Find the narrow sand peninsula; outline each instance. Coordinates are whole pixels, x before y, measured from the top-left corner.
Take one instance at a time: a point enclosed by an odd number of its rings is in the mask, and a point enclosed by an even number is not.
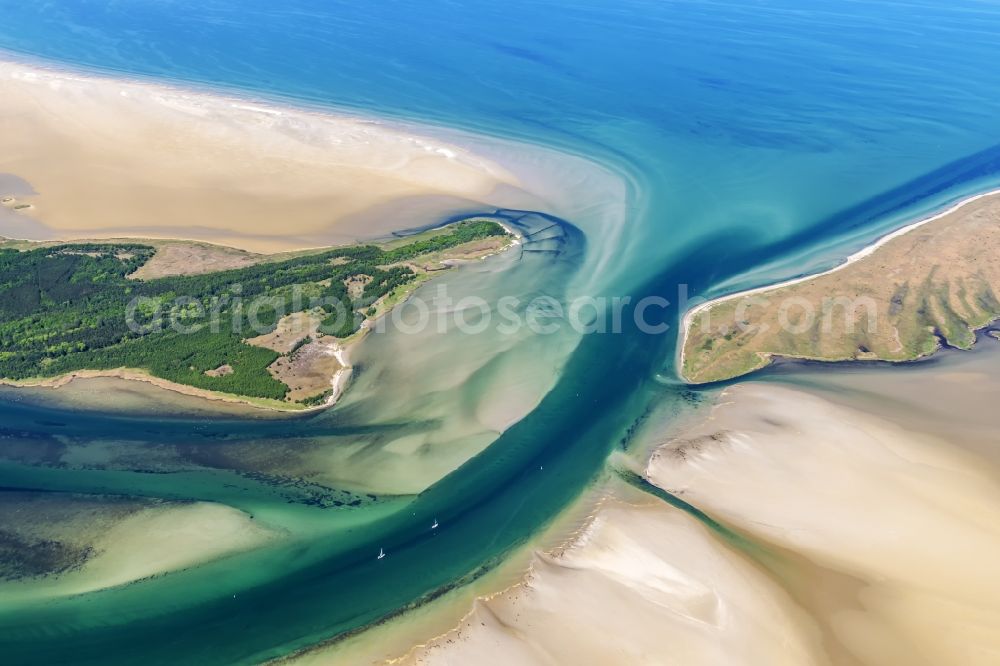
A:
[[[262,252],[330,245],[429,222],[446,207],[482,205],[498,185],[517,185],[517,179],[501,166],[459,147],[380,122],[282,108],[148,84],[45,70],[18,63],[0,62],[0,174],[12,174],[38,194],[17,196],[18,203],[33,206],[0,216],[0,236],[41,240],[120,237],[191,238]],[[394,202],[432,196],[442,200],[434,211],[414,207],[433,217],[364,214],[371,210],[389,210]]]
[[[25,597],[73,595],[122,585],[148,577],[175,571],[262,546],[277,536],[276,532],[253,521],[248,515],[234,508],[205,502],[186,504],[156,504],[109,518],[103,507],[89,507],[90,523],[79,523],[71,504],[63,520],[36,527],[26,526],[27,531],[42,532],[33,536],[44,539],[44,543],[59,543],[64,531],[88,555],[82,565],[65,573],[0,584],[0,597],[8,600]],[[99,524],[102,528],[95,533],[91,524]]]
[[[754,384],[729,388],[707,421],[658,451],[648,469],[654,483],[787,555],[772,571],[825,628],[829,652],[840,652],[840,660],[872,664],[995,664],[1000,652],[1000,570],[995,566],[1000,547],[1000,488],[996,466],[945,441],[799,391]]]
[[[932,353],[944,343],[968,349],[975,340],[973,333],[1000,315],[1000,193],[994,192],[970,198],[945,211],[902,228],[861,251],[831,271],[729,296],[697,306],[685,315],[680,347],[682,376],[695,384],[732,378],[765,366],[776,356],[832,361],[851,360],[909,361]]]
[[[239,416],[247,418],[283,418],[287,415],[280,410],[258,407],[242,401],[207,400],[200,396],[187,396],[169,387],[161,387],[145,380],[137,381],[115,377],[77,377],[60,385],[58,392],[47,386],[10,386],[0,383],[0,396],[6,399],[13,399],[76,410],[94,410],[110,413],[135,415],[206,416]]]
[[[158,388],[185,396],[216,402],[225,403],[278,412],[304,412],[310,409],[302,406],[271,399],[249,397],[198,388],[156,377],[141,369],[125,368],[102,370],[78,370],[54,377],[47,377],[24,380],[9,380],[0,378],[0,386],[20,388],[53,389],[60,389],[80,380],[101,379],[110,379],[145,383]]]

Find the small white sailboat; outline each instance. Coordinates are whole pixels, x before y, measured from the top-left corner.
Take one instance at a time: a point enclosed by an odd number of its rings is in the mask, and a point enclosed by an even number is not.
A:
[[[386,555],[383,548],[380,548],[380,551],[377,557],[378,561],[386,557]]]
[[[437,528],[439,525],[439,524],[436,518],[431,527],[432,530]]]

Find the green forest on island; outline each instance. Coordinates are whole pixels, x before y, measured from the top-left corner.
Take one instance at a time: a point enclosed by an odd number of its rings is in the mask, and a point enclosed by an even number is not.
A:
[[[387,249],[369,244],[342,247],[279,261],[267,261],[243,268],[193,275],[137,280],[127,277],[155,255],[155,248],[138,243],[85,243],[56,245],[23,250],[0,248],[0,377],[14,380],[56,376],[79,369],[139,368],[167,380],[204,389],[260,398],[283,399],[289,389],[266,370],[280,355],[271,350],[246,344],[243,340],[272,330],[282,316],[320,304],[328,313],[321,329],[323,333],[343,338],[357,331],[370,304],[401,286],[413,282],[417,276],[409,267],[397,263],[473,241],[506,233],[496,222],[479,220],[456,223],[449,231]],[[369,278],[361,294],[351,299],[344,281],[359,276]],[[213,377],[204,373],[227,364],[233,373]]]

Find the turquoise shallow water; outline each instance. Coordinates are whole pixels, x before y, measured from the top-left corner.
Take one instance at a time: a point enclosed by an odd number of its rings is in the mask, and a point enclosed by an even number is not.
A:
[[[558,252],[477,276],[481,293],[529,292],[540,282],[556,296],[570,289],[597,295],[662,295],[674,301],[679,283],[704,296],[799,273],[828,264],[905,219],[1000,182],[1000,41],[1000,7],[986,2],[626,2],[387,3],[226,1],[13,3],[2,0],[0,48],[56,63],[438,124],[559,149],[597,162],[623,178],[622,199],[555,211],[567,220],[527,219],[526,224],[558,224]],[[600,472],[605,457],[653,403],[688,400],[686,391],[654,377],[671,376],[674,334],[651,336],[627,326],[620,335],[592,335],[551,347],[526,341],[508,356],[529,360],[559,357],[540,403],[477,455],[395,513],[367,507],[355,526],[324,533],[301,548],[262,552],[127,588],[49,604],[0,607],[0,641],[6,662],[130,662],[140,652],[148,662],[231,663],[275,656],[360,627],[477,574],[545,525]],[[142,446],[246,447],[363,438],[375,450],[397,434],[451,433],[449,421],[467,415],[467,394],[517,390],[499,360],[429,403],[400,392],[382,407],[359,378],[358,394],[339,412],[284,423],[109,417],[29,405],[0,395],[5,449],[28,440],[51,444],[68,422],[81,442],[128,439]],[[214,472],[158,478],[127,472],[97,474],[11,462],[0,465],[0,486],[133,493],[211,499],[265,512],[287,501],[272,488]],[[441,345],[471,368],[480,343],[451,335]],[[393,371],[372,360],[369,377]],[[676,325],[676,307],[656,314]],[[372,557],[381,546],[393,555],[380,563]],[[392,336],[372,344],[396,349]],[[412,363],[435,364],[430,352]]]

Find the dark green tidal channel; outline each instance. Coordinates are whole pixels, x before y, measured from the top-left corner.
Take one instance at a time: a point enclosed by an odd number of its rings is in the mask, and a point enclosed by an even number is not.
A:
[[[280,655],[363,628],[481,575],[540,529],[581,492],[598,473],[612,446],[622,442],[628,430],[662,388],[649,377],[672,352],[675,335],[645,335],[628,322],[622,334],[586,335],[568,361],[558,383],[537,408],[484,451],[386,518],[296,547],[304,551],[295,561],[266,552],[228,559],[225,571],[219,563],[103,592],[0,610],[0,638],[6,663],[127,663],[138,653],[148,663],[217,663],[252,662]],[[65,430],[70,422],[75,436],[211,443],[216,438],[344,435],[363,426],[339,424],[337,411],[320,417],[283,421],[192,421],[66,413],[42,407],[0,402],[0,415],[7,440],[40,439]],[[244,487],[223,473],[151,474],[51,469],[11,464],[0,466],[0,486],[28,489],[137,493],[220,501],[251,510],[266,501],[266,491]],[[558,252],[562,259],[582,256],[583,237],[573,226],[551,218],[568,236]],[[643,289],[643,293],[661,293],[681,275],[671,269]],[[674,321],[677,312],[650,310],[649,322]],[[266,577],[246,573],[246,588],[234,567],[267,571]],[[375,559],[380,547],[389,554],[384,560]]]

